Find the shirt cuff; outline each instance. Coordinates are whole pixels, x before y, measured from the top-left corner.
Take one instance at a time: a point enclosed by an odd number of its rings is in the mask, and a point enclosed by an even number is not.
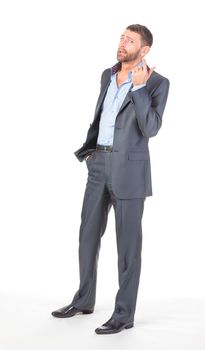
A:
[[[145,86],[147,85],[145,84],[139,84],[141,85],[132,86],[134,87],[130,90],[133,91],[137,90]]]

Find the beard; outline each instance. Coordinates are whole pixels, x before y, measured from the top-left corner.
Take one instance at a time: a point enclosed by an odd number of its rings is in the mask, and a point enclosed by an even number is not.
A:
[[[137,52],[133,53],[127,53],[127,51],[118,49],[117,54],[117,60],[120,62],[130,62],[136,60],[140,57],[140,48]]]

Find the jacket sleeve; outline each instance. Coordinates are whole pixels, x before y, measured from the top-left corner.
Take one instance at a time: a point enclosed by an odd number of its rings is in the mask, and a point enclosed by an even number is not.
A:
[[[162,124],[162,119],[163,113],[165,108],[168,95],[169,87],[170,83],[168,79],[164,78],[159,84],[152,95],[153,96],[149,95],[148,91],[146,86],[135,91],[131,91],[131,97],[132,101],[136,114],[137,121],[140,129],[144,137],[151,137],[155,136],[158,132]]]

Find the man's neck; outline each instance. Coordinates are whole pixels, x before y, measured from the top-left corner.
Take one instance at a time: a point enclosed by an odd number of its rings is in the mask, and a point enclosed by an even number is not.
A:
[[[120,72],[126,74],[131,70],[137,66],[141,61],[142,60],[141,58],[139,59],[134,61],[128,62],[122,62],[121,64],[121,68]]]

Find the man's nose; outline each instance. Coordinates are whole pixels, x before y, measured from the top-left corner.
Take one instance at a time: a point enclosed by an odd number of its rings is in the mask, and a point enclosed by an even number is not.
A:
[[[126,44],[125,42],[120,42],[119,47],[121,49],[125,48]]]

